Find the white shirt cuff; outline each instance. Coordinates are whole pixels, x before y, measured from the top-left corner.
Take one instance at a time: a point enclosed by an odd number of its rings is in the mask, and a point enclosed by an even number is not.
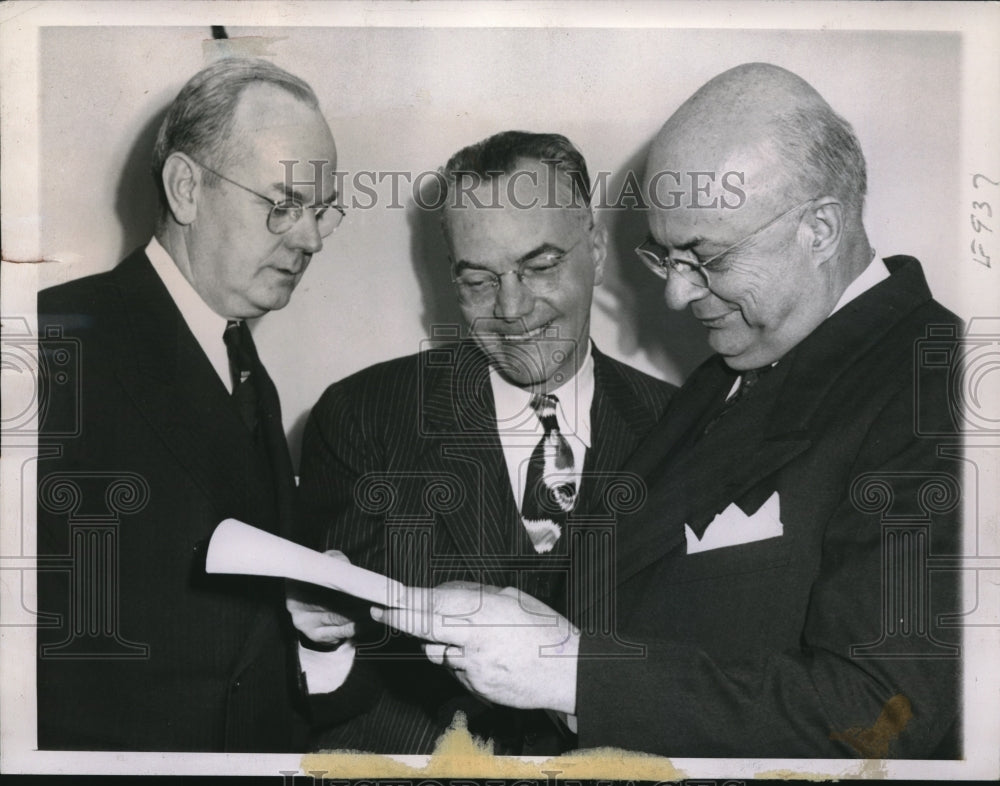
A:
[[[578,733],[578,721],[576,715],[571,715],[557,711],[556,714],[560,720],[561,720],[571,733],[576,734]]]
[[[298,645],[298,657],[301,670],[304,673],[308,694],[321,694],[333,692],[342,686],[347,679],[353,664],[355,653],[355,647],[351,641],[346,641],[335,650],[328,652],[314,650]]]

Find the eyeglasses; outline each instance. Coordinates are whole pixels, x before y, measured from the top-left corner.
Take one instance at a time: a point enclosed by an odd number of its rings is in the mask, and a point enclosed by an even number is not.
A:
[[[786,210],[740,240],[705,260],[677,258],[672,257],[669,250],[649,238],[633,250],[652,272],[663,279],[667,279],[671,270],[675,271],[688,282],[704,288],[710,288],[711,279],[709,266],[714,262],[749,242],[784,218],[816,200],[815,196]]]
[[[582,238],[565,250],[545,252],[524,260],[520,260],[517,267],[499,274],[486,270],[468,267],[451,280],[457,287],[460,303],[477,306],[491,304],[495,301],[502,277],[513,274],[519,282],[535,295],[542,295],[555,289],[558,283],[561,265],[569,254],[580,244]]]
[[[306,207],[300,200],[289,197],[282,200],[272,199],[229,178],[217,171],[195,160],[188,155],[194,163],[223,180],[267,202],[271,207],[266,224],[271,233],[278,235],[288,232],[301,218]],[[342,206],[330,202],[317,204],[310,207],[314,214],[320,236],[325,237],[338,228],[346,213]]]

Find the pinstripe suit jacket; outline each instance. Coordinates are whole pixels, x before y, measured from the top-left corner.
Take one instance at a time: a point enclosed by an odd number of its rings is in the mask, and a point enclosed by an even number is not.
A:
[[[302,541],[317,549],[338,548],[356,563],[416,586],[433,586],[449,580],[464,579],[502,586],[519,584],[519,567],[531,570],[536,554],[518,558],[522,527],[497,431],[488,360],[473,342],[463,342],[375,365],[329,387],[313,410],[305,430],[301,467]],[[390,638],[381,628],[372,634],[381,638],[372,657],[378,656],[386,690],[376,709],[324,739],[322,745],[402,753],[428,752],[457,707],[471,713],[470,697],[446,671],[429,664],[411,640]],[[605,356],[594,348],[595,391],[591,409],[591,447],[587,454],[576,517],[584,519],[604,509],[620,468],[662,414],[675,388]],[[510,719],[486,722],[485,731],[498,738],[509,732]],[[367,608],[359,608],[353,617],[367,620]]]

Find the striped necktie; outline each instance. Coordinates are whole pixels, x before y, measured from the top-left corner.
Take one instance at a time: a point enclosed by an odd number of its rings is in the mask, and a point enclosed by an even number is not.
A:
[[[577,494],[573,452],[565,437],[560,433],[556,416],[557,396],[542,394],[532,397],[531,404],[544,428],[544,433],[529,459],[521,518],[536,552],[543,553],[550,552],[561,535],[566,516],[576,506]]]

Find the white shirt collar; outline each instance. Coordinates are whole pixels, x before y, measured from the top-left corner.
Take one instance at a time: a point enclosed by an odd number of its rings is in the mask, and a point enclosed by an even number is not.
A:
[[[869,264],[849,285],[844,291],[834,308],[831,315],[840,309],[848,303],[890,276],[889,270],[881,259],[874,258]]]
[[[232,390],[228,356],[223,337],[227,322],[226,318],[219,316],[205,303],[158,240],[154,236],[146,247],[146,254],[195,338],[228,390]]]
[[[589,448],[591,444],[591,409],[594,393],[594,363],[589,340],[585,359],[576,373],[556,389],[549,391],[560,400],[556,413],[560,431],[564,435],[574,435]],[[491,365],[490,379],[494,397],[498,430],[501,434],[513,432],[542,434],[541,423],[529,405],[533,393],[510,382]]]

